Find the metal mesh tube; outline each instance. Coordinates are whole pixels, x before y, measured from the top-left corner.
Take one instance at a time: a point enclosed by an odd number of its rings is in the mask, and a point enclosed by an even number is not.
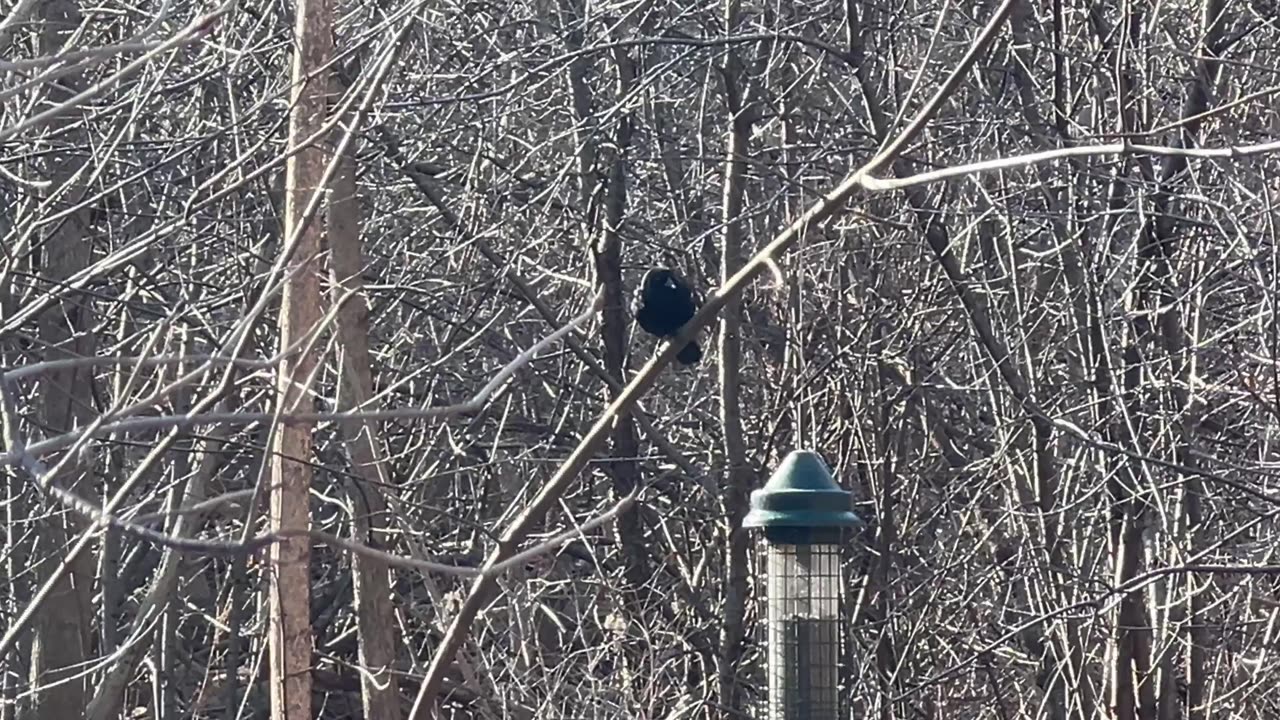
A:
[[[832,544],[769,544],[766,548],[768,679],[768,717],[772,720],[837,720],[840,710],[838,668],[840,646],[839,617],[841,592],[840,547]]]

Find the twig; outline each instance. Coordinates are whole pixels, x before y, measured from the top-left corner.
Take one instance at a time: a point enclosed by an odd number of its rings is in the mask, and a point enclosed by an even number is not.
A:
[[[233,504],[252,499],[256,491],[252,488],[227,492],[191,505],[170,511],[150,513],[131,518],[127,521],[139,525],[143,525],[168,521],[177,517],[186,515],[205,514],[224,505]]]
[[[1126,142],[1089,146],[1075,146],[969,163],[895,178],[877,178],[867,175],[858,178],[860,186],[869,191],[884,192],[924,185],[987,172],[1007,170],[1069,158],[1096,157],[1112,155],[1127,156],[1147,155],[1204,159],[1235,159],[1280,152],[1280,140],[1266,143],[1209,148],[1186,148],[1163,145],[1131,144]]]
[[[409,569],[465,577],[481,576],[492,579],[504,574],[514,567],[581,537],[586,533],[610,522],[633,506],[641,489],[638,485],[632,492],[618,500],[611,508],[586,522],[576,525],[571,529],[544,540],[501,563],[481,568],[451,565],[393,554],[325,532],[316,530],[302,531],[287,531],[280,533],[280,537],[307,535],[317,542],[379,561],[388,565]]]
[[[603,304],[603,293],[597,292],[592,304],[586,311],[522,352],[497,372],[490,381],[468,400],[448,405],[423,408],[408,408],[374,411],[356,409],[336,412],[276,413],[215,412],[170,416],[131,418],[100,423],[15,449],[11,444],[8,452],[0,457],[0,464],[22,464],[24,455],[40,457],[65,448],[82,438],[93,434],[188,427],[213,424],[232,424],[245,425],[272,421],[278,417],[285,420],[317,422],[359,423],[392,419],[421,419],[470,414],[481,411],[496,391],[537,354],[592,318]],[[55,364],[76,363],[91,364],[98,359],[109,363],[124,362],[122,357],[105,359],[91,358],[54,361],[40,364],[46,372]],[[144,362],[155,365],[179,363],[182,358],[151,358]],[[215,361],[238,365],[245,363],[261,365],[264,361],[241,361],[216,356]],[[11,382],[10,374],[23,371],[16,370],[0,375],[0,383]],[[277,355],[271,362],[276,362],[293,350]],[[137,409],[142,403],[137,403],[130,408]]]
[[[36,0],[19,0],[17,4],[11,10],[0,23],[0,49],[4,48],[8,44],[10,36],[15,26],[21,23],[25,22],[27,16],[34,7]]]
[[[165,42],[159,44],[112,75],[94,84],[85,90],[45,111],[25,119],[12,126],[0,130],[0,142],[20,133],[43,124],[87,102],[124,79],[134,74],[143,68],[157,56],[171,49],[193,42],[206,33],[221,16],[228,12],[233,3],[229,2],[214,12],[198,17],[177,34]]]
[[[97,434],[144,428],[181,428],[202,423],[271,422],[293,418],[361,422],[378,418],[381,413],[367,412],[315,413],[292,415],[265,413],[202,413],[156,418],[141,418],[109,423],[101,416],[85,428],[28,446],[18,432],[18,418],[13,381],[9,374],[0,374],[0,407],[8,450],[0,459],[6,464],[18,465],[34,478],[38,485],[71,509],[99,526],[112,525],[131,535],[182,551],[224,554],[250,552],[275,541],[279,537],[266,535],[241,542],[232,542],[173,537],[115,516],[76,494],[60,487],[53,480],[60,468],[78,454],[79,447]],[[479,411],[503,384],[538,353],[590,319],[599,309],[603,301],[603,293],[597,293],[590,309],[524,351],[504,367],[471,400],[449,406],[404,412],[424,416],[438,416]],[[38,457],[69,445],[73,447],[51,471]],[[44,363],[46,369],[62,361]]]
[[[49,55],[20,60],[0,60],[0,72],[15,73],[56,64],[75,64],[88,59],[104,60],[115,55],[131,52],[154,50],[160,43],[144,43],[143,39],[153,34],[158,26],[169,14],[169,8],[172,0],[164,0],[161,7],[157,9],[146,26],[130,41],[106,46],[68,50]],[[33,79],[28,83],[43,83],[49,80],[46,73]],[[69,65],[59,69],[69,71],[83,67],[83,65]],[[4,27],[0,27],[0,33],[7,29],[10,18],[6,18]],[[6,97],[0,94],[0,99]]]

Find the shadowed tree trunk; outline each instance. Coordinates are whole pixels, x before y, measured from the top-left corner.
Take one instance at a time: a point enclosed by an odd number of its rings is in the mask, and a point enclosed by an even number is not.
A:
[[[1138,291],[1142,307],[1156,319],[1155,335],[1163,363],[1157,368],[1173,390],[1160,406],[1151,408],[1167,426],[1161,429],[1175,442],[1174,455],[1181,466],[1194,466],[1198,462],[1190,451],[1193,440],[1191,422],[1194,355],[1190,352],[1200,339],[1187,332],[1182,319],[1190,303],[1204,294],[1188,295],[1179,286],[1176,267],[1181,249],[1177,235],[1184,223],[1176,218],[1175,194],[1186,181],[1187,159],[1170,155],[1162,163],[1152,211],[1140,231],[1138,256],[1144,262]],[[1169,608],[1164,624],[1168,634],[1158,685],[1154,678],[1148,680],[1159,700],[1155,715],[1160,720],[1173,720],[1184,715],[1189,720],[1208,718],[1205,665],[1208,636],[1204,629],[1205,592],[1196,576],[1166,581],[1171,602],[1161,603]],[[1193,147],[1199,144],[1201,131],[1219,75],[1221,57],[1227,48],[1227,3],[1223,0],[1204,0],[1199,11],[1202,39],[1181,110],[1179,127],[1168,143],[1176,147]],[[1179,476],[1182,514],[1178,524],[1183,540],[1170,564],[1201,550],[1203,478],[1189,472]],[[1187,690],[1184,697],[1179,689],[1183,682]]]
[[[742,522],[748,509],[748,497],[756,478],[748,459],[742,419],[743,407],[740,395],[742,379],[742,305],[737,296],[724,305],[718,333],[718,357],[720,396],[719,414],[726,467],[724,494],[726,532],[724,609],[718,663],[718,688],[722,717],[737,718],[746,708],[739,675],[746,629],[745,620],[749,591],[747,566],[750,537]],[[743,253],[754,249],[745,247],[743,210],[752,131],[759,117],[760,83],[754,75],[760,71],[767,53],[766,44],[761,44],[754,62],[745,66],[734,49],[728,52],[721,70],[724,86],[727,138],[722,195],[723,242],[720,251],[720,282],[724,283],[740,269]],[[740,1],[725,0],[725,26],[732,31],[739,26]]]
[[[338,371],[341,375],[339,410],[348,410],[365,404],[373,394],[372,358],[369,348],[369,309],[362,278],[361,208],[356,177],[356,153],[354,140],[341,158],[330,182],[331,194],[327,219],[327,237],[331,250],[332,301],[344,302],[337,314],[340,354]],[[388,567],[379,559],[358,555],[351,558],[358,639],[362,701],[365,719],[396,720],[404,716],[395,669],[397,657],[397,632]],[[388,543],[386,528],[389,520],[382,488],[392,487],[375,422],[343,426],[342,433],[354,476],[344,484],[352,510],[352,533],[354,541],[385,550]],[[344,84],[335,79],[335,88]]]
[[[605,371],[619,386],[624,383],[631,315],[622,274],[622,232],[627,213],[629,164],[635,121],[629,109],[615,115],[612,127],[600,127],[590,77],[600,70],[589,54],[570,63],[568,75],[578,148],[579,208],[585,223],[583,238],[589,245],[595,275],[605,293],[600,332],[603,338]],[[650,570],[639,513],[632,507],[618,518],[617,533],[625,582],[617,609],[625,620],[626,628],[617,638],[621,650],[615,662],[621,664],[621,685],[628,689],[636,679],[632,658],[646,655],[643,636],[634,631],[648,604]],[[608,470],[616,497],[626,496],[641,482],[638,464],[639,446],[634,418],[628,414],[618,418],[610,433]],[[561,0],[561,13],[570,50],[581,49],[592,9],[589,2]],[[626,49],[616,49],[612,54],[617,80],[613,101],[629,106],[638,68]],[[611,387],[605,389],[608,400],[615,399],[619,391]]]
[[[93,559],[84,551],[69,560],[73,566],[54,586],[36,620],[29,681],[33,689],[59,682],[58,687],[33,695],[30,717],[34,720],[70,720],[83,716],[86,700],[86,678],[79,677],[92,640]],[[89,368],[70,368],[47,372],[40,381],[39,422],[50,436],[84,425],[92,406],[93,375]],[[68,292],[39,318],[40,337],[46,348],[44,360],[94,355],[93,314],[88,295]],[[87,207],[72,211],[52,225],[40,249],[42,279],[54,283],[66,279],[90,264],[93,246]],[[69,112],[58,123],[69,130],[62,140],[69,148],[50,157],[48,168],[51,210],[62,211],[80,204],[86,194],[77,173],[93,158],[70,150],[83,134],[75,128],[77,113]],[[61,559],[69,541],[80,531],[75,517],[55,502],[48,503],[53,514],[44,519],[32,556],[36,561],[36,586],[43,582]],[[60,52],[81,26],[82,16],[76,0],[53,0],[38,4],[41,55]],[[81,490],[96,487],[86,468],[73,461],[54,483]],[[70,98],[85,84],[78,72],[63,77],[49,89],[49,102],[60,103]]]

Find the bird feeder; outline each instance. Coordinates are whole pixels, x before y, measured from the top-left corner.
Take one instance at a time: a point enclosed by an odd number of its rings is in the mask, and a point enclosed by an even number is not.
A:
[[[743,521],[744,528],[758,528],[763,536],[766,642],[767,646],[768,720],[834,720],[840,716],[839,674],[841,614],[844,586],[841,570],[841,550],[845,534],[862,523],[851,509],[851,494],[837,484],[823,459],[813,451],[794,451],[786,457],[764,487],[751,493],[751,509]]]

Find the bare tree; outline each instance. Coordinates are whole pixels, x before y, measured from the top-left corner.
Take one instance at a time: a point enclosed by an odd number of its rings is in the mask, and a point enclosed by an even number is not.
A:
[[[728,543],[725,554],[725,601],[718,670],[719,698],[725,717],[734,717],[746,710],[738,676],[746,631],[745,616],[748,597],[747,532],[741,525],[748,509],[748,495],[755,482],[755,473],[749,463],[743,429],[741,391],[742,379],[742,309],[736,297],[726,304],[718,333],[720,399],[719,418],[722,428],[726,468],[724,485]],[[724,231],[720,252],[720,283],[727,283],[740,269],[742,253],[746,252],[743,213],[752,135],[760,114],[760,86],[756,77],[764,65],[766,54],[763,44],[750,63],[735,48],[727,51],[722,69],[725,101],[727,138],[724,165],[722,218]],[[732,33],[740,27],[741,4],[735,0],[725,2],[724,25]]]
[[[325,246],[325,225],[315,218],[325,188],[326,144],[313,138],[324,130],[328,114],[329,79],[325,68],[333,54],[333,13],[326,0],[298,4],[294,26],[297,45],[292,58],[288,144],[290,152],[286,167],[282,257],[288,260],[289,276],[282,291],[280,313],[280,343],[283,351],[316,331],[321,316],[320,255]],[[304,534],[272,544],[269,576],[270,670],[271,715],[278,720],[300,720],[311,717],[312,689],[311,544]],[[314,481],[311,467],[313,423],[287,421],[273,432],[269,526],[274,532],[306,531],[310,526],[310,493]],[[310,346],[281,362],[278,383],[280,411],[288,415],[303,409],[310,403],[310,387],[318,367],[318,353]]]
[[[92,558],[82,551],[63,554],[71,539],[84,529],[76,517],[50,505],[54,513],[41,521],[38,542],[31,552],[36,561],[36,585],[52,582],[44,607],[37,620],[30,655],[30,686],[34,691],[29,716],[37,719],[77,717],[84,711],[87,687],[80,666],[90,655],[93,632],[90,601],[93,579]],[[92,263],[91,214],[82,178],[85,169],[79,154],[63,150],[48,161],[49,194],[41,203],[56,220],[40,244],[40,274],[49,284],[63,282]],[[63,296],[55,307],[41,316],[37,334],[46,359],[93,356],[96,349],[91,329],[95,322],[90,296],[82,294]],[[65,431],[85,422],[92,407],[93,379],[84,371],[73,368],[48,375],[40,385],[39,424],[55,431]],[[46,55],[64,51],[83,19],[75,0],[41,3],[37,9],[40,53]],[[57,79],[47,95],[50,103],[64,102],[85,86],[79,74],[67,74]],[[84,489],[97,485],[92,465],[82,464],[68,475],[68,487]],[[71,134],[65,142],[74,148],[76,135],[74,115],[62,119],[57,126]],[[53,568],[61,562],[68,566],[60,578],[53,578]]]
[[[341,396],[338,408],[359,409],[373,397],[372,360],[369,347],[369,310],[362,279],[361,209],[356,178],[356,151],[350,144],[339,158],[330,186],[326,231],[331,254],[331,299],[340,307],[337,319],[340,349]],[[364,717],[396,720],[403,715],[395,675],[400,666],[389,570],[385,563],[363,556],[352,557],[353,593],[359,633],[359,660],[365,671],[360,675]],[[388,531],[391,521],[383,489],[391,484],[377,426],[369,423],[346,429],[344,440],[354,476],[344,485],[351,508],[352,539],[372,547],[388,547]],[[342,87],[345,83],[333,82],[334,87]]]
[[[1280,409],[1277,237],[1277,12],[1268,3],[791,3],[508,2],[253,4],[19,2],[0,10],[0,408],[4,426],[0,717],[269,717],[331,717],[739,717],[763,692],[749,537],[739,528],[750,491],[788,449],[817,448],[856,493],[868,531],[849,545],[844,687],[859,717],[1245,718],[1280,713],[1274,643],[1280,629],[1274,476]],[[704,306],[680,338],[656,345],[634,329],[628,301],[646,268],[673,264],[703,291]],[[702,364],[668,369],[683,341],[716,333]]]

